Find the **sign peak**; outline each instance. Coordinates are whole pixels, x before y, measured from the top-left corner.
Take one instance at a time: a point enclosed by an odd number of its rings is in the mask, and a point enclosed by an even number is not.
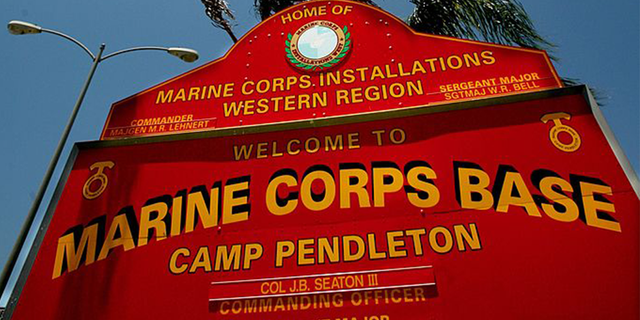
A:
[[[418,33],[397,18],[377,8],[351,1],[311,1],[293,6],[265,20],[242,37],[223,57],[114,104],[102,134],[102,139],[110,139],[169,134],[358,114],[401,108],[427,106],[556,88],[563,86],[546,53],[542,51]]]

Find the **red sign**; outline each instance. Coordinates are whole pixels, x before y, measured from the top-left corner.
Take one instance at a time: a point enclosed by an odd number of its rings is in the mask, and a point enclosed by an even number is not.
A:
[[[283,125],[276,131],[266,127],[249,129],[240,137],[224,131],[205,132],[184,141],[169,137],[80,144],[68,167],[26,267],[7,311],[16,319],[418,319],[540,319],[552,317],[591,319],[638,319],[639,250],[637,177],[625,175],[623,158],[607,133],[606,124],[585,100],[584,87],[435,107],[426,107],[350,117],[340,124],[331,119]]]
[[[562,87],[561,83],[546,53],[541,51],[417,33],[395,17],[381,10],[357,2],[341,1],[312,1],[290,7],[266,20],[245,35],[224,57],[114,104],[102,134],[102,140],[197,131],[307,119],[317,119],[344,115],[480,99]]]

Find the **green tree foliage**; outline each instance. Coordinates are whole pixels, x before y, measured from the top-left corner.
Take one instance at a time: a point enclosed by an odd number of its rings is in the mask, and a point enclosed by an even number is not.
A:
[[[547,50],[554,46],[539,35],[521,4],[516,0],[410,0],[415,6],[414,12],[408,17],[407,22],[414,30],[425,33],[477,40],[483,40],[495,43]]]

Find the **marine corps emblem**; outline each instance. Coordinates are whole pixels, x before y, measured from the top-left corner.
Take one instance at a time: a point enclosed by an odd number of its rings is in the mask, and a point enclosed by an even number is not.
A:
[[[285,45],[286,55],[290,63],[296,67],[308,71],[321,71],[332,67],[339,63],[347,54],[351,47],[351,41],[347,26],[341,27],[332,22],[324,20],[317,20],[304,25],[297,30],[293,35],[289,33]]]
[[[580,148],[582,141],[578,132],[573,128],[562,123],[561,119],[567,120],[571,120],[571,115],[564,112],[553,113],[546,114],[540,119],[544,124],[552,120],[555,126],[550,130],[549,137],[554,146],[558,149],[564,152],[575,152]],[[563,142],[559,136],[563,133],[572,140],[569,142]]]

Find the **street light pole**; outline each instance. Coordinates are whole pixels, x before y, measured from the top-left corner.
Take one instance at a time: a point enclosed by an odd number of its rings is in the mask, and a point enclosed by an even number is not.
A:
[[[9,256],[9,259],[5,265],[0,278],[0,289],[4,292],[12,270],[16,264],[18,256],[27,237],[30,229],[54,172],[69,135],[94,74],[99,63],[106,44],[101,44],[98,54],[94,58],[87,78],[77,99],[74,107],[65,127],[43,179],[23,225],[16,241]]]
[[[191,49],[174,47],[170,48],[160,47],[138,47],[121,50],[102,57],[105,48],[105,44],[101,44],[97,55],[94,55],[84,44],[72,37],[58,31],[43,28],[34,24],[20,21],[11,21],[8,25],[9,32],[16,35],[27,34],[33,34],[45,32],[59,36],[69,40],[82,48],[93,60],[89,73],[80,93],[64,130],[40,186],[16,241],[0,276],[0,296],[3,294],[7,285],[11,274],[17,262],[20,253],[23,247],[34,220],[54,172],[71,130],[96,70],[100,62],[117,55],[134,51],[147,50],[158,50],[165,51],[177,57],[186,62],[192,62],[198,59],[198,55],[197,51]]]

